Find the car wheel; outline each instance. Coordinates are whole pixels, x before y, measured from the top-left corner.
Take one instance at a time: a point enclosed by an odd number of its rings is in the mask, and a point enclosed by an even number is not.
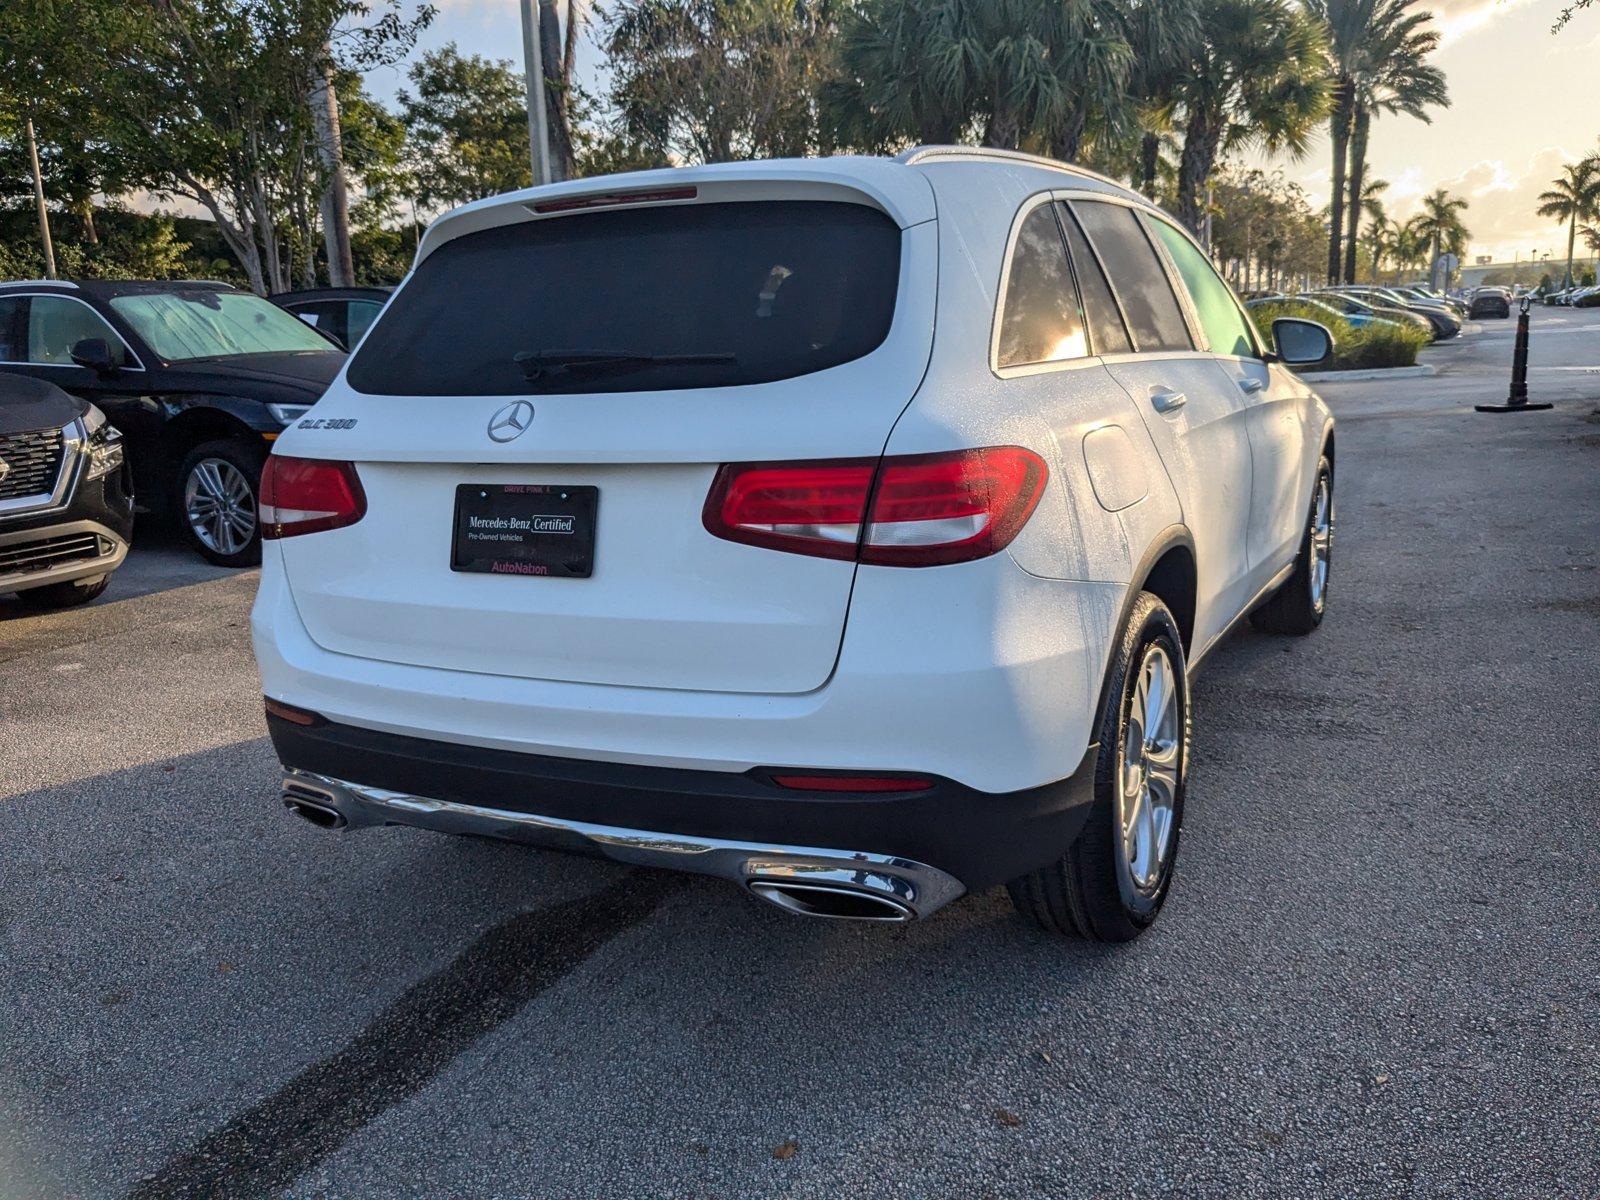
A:
[[[68,581],[25,590],[17,593],[18,599],[28,606],[41,609],[58,609],[86,604],[100,596],[107,588],[111,576],[107,573],[101,576]]]
[[[255,446],[239,440],[218,440],[197,445],[184,457],[177,476],[177,510],[185,535],[202,556],[214,564],[231,567],[255,566],[261,559],[258,501],[258,488],[265,454]]]
[[[1321,458],[1306,527],[1293,572],[1269,600],[1251,614],[1251,623],[1262,632],[1304,636],[1319,627],[1325,614],[1334,530],[1333,479],[1332,467],[1326,458]]]
[[[1106,942],[1131,941],[1154,922],[1168,893],[1178,846],[1187,774],[1190,729],[1185,655],[1180,632],[1170,611],[1155,595],[1140,592],[1116,646],[1095,729],[1099,748],[1090,813],[1074,842],[1058,860],[1007,885],[1016,909],[1049,931]]]

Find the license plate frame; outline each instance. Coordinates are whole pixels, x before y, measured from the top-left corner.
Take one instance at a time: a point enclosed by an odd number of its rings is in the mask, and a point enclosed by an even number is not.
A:
[[[552,578],[590,578],[593,572],[599,488],[592,485],[494,483],[457,485],[455,494],[450,565],[452,572]]]

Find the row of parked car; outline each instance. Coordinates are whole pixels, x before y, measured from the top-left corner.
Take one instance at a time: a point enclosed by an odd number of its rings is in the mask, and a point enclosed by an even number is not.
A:
[[[260,561],[258,494],[263,463],[276,437],[303,416],[343,366],[347,348],[360,339],[388,297],[384,289],[325,289],[279,295],[271,301],[217,282],[48,281],[0,282],[0,594],[14,592],[27,603],[51,607],[85,603],[101,593],[129,550],[135,507],[172,512],[195,551],[219,566],[247,566]]]
[[[1547,306],[1555,306],[1581,308],[1600,307],[1600,286],[1590,285],[1557,290],[1544,294],[1543,303]]]
[[[1259,295],[1245,303],[1253,307],[1280,303],[1289,300],[1310,304],[1346,321],[1355,328],[1363,328],[1373,323],[1410,326],[1426,332],[1432,341],[1447,339],[1458,335],[1468,314],[1468,306],[1458,300],[1419,286],[1383,287],[1372,285],[1341,285],[1317,289],[1293,295],[1279,294]]]

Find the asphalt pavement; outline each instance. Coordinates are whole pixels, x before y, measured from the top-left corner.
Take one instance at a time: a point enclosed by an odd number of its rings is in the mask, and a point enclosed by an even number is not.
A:
[[[1274,1196],[1587,1197],[1600,1196],[1600,864],[1600,311],[1535,310],[1531,387],[1555,412],[1492,417],[1470,409],[1506,391],[1512,323],[1488,321],[1427,354],[1438,376],[1322,386],[1339,418],[1337,538],[1328,622],[1307,640],[1238,633],[1213,655],[1195,686],[1197,752],[1175,892],[1152,934],[1123,948],[1076,945],[1029,928],[996,889],[906,928],[806,922],[715,883],[398,828],[330,836],[283,812],[246,636],[255,575],[208,569],[150,529],[104,598],[84,610],[37,616],[0,601],[0,1197],[885,1197]]]

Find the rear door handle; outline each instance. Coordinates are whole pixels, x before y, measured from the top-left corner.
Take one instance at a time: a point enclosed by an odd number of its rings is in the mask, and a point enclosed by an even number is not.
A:
[[[1170,413],[1182,407],[1188,399],[1184,393],[1157,385],[1151,387],[1149,395],[1151,403],[1157,412],[1164,413]]]
[[[1265,386],[1264,382],[1258,379],[1250,377],[1239,379],[1239,385],[1242,390],[1247,393],[1252,394],[1258,393],[1264,390]]]

